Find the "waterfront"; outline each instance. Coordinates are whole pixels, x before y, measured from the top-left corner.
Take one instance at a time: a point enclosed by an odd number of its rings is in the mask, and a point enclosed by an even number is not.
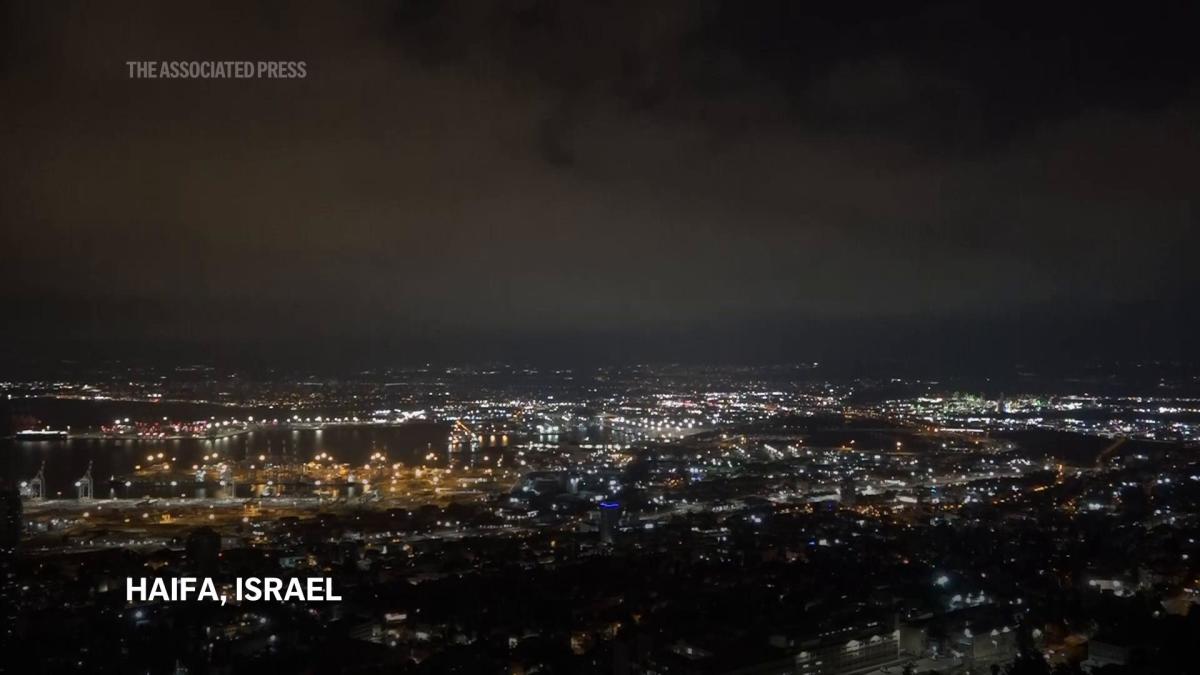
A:
[[[337,461],[357,465],[364,463],[374,452],[384,453],[389,461],[412,465],[443,466],[452,461],[469,462],[474,455],[462,452],[456,461],[450,455],[446,424],[415,422],[396,426],[349,426],[324,429],[274,429],[250,431],[237,436],[217,439],[141,440],[76,439],[35,441],[0,440],[6,474],[29,481],[45,461],[46,497],[51,498],[74,497],[74,484],[92,463],[92,473],[97,485],[96,497],[108,496],[108,483],[119,476],[131,473],[149,456],[161,454],[184,467],[199,463],[205,455],[217,454],[224,460],[239,461],[264,456],[306,462],[322,452],[332,455]]]

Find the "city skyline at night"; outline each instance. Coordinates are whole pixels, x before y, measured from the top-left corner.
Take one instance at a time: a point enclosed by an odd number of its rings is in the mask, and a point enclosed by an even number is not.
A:
[[[1195,672],[1200,631],[1200,209],[1199,4],[1170,0],[1121,5],[1089,2],[696,0],[0,1],[0,673],[395,673],[415,675],[1180,675]]]

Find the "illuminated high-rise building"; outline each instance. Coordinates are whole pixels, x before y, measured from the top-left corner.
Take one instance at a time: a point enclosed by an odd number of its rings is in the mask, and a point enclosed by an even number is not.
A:
[[[0,491],[0,557],[7,558],[14,554],[22,532],[22,505],[20,496],[17,490],[5,486]]]
[[[615,532],[619,523],[620,515],[620,503],[613,501],[604,501],[600,503],[600,538],[602,543],[611,545],[614,541]]]

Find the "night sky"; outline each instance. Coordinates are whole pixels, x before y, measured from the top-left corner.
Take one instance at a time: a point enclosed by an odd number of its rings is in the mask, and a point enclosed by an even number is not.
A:
[[[1200,133],[1200,4],[1182,2],[1094,3],[644,1],[168,2],[5,2],[0,40],[0,340],[5,362],[110,356],[351,362],[489,359],[926,362],[952,366],[1094,358],[1193,358],[1198,344]],[[127,60],[305,60],[303,80],[138,80],[128,78]]]

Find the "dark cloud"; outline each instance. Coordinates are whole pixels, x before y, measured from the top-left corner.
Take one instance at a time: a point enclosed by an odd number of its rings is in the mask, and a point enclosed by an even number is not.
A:
[[[682,2],[410,1],[355,4],[10,3],[5,7],[0,222],[8,353],[88,348],[204,347],[304,353],[353,344],[358,354],[469,357],[474,354],[775,359],[879,349],[902,354],[983,346],[1005,356],[1039,353],[1178,354],[1191,348],[1196,220],[1193,203],[1200,166],[1191,5],[1156,3],[1116,12],[1083,4],[901,3]],[[138,81],[126,77],[128,59],[261,59],[306,60],[305,81]]]

